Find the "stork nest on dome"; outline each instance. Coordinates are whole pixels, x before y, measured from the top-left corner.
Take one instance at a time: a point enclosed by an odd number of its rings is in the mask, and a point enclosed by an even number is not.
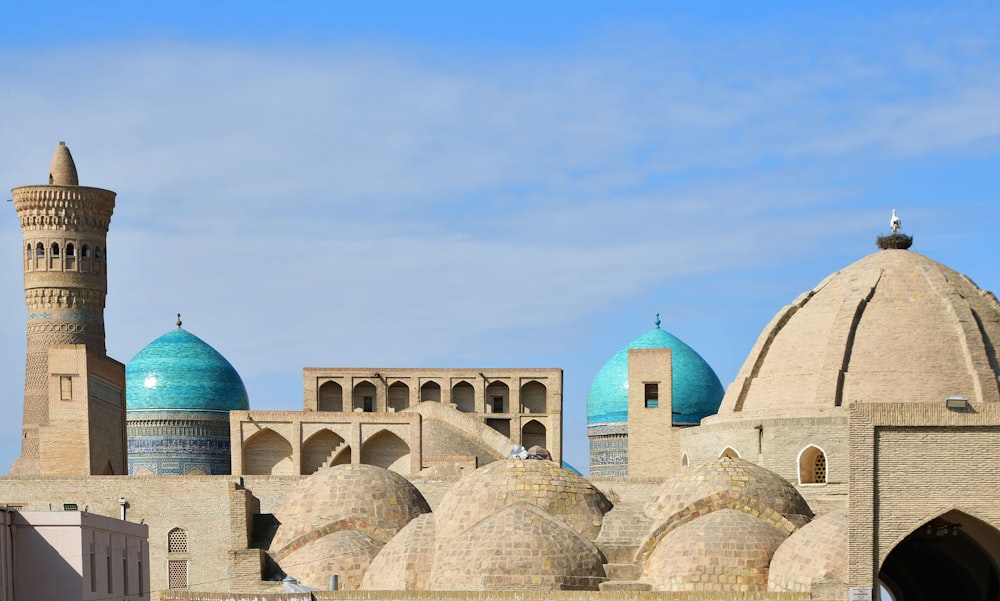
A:
[[[895,233],[893,234],[877,236],[877,247],[883,250],[892,249],[908,249],[911,247],[913,240],[912,236],[909,236],[904,234]]]

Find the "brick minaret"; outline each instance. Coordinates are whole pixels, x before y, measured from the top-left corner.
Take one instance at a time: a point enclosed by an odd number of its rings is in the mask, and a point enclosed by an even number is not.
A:
[[[18,187],[11,191],[23,233],[24,286],[27,309],[27,350],[21,456],[11,469],[11,474],[39,474],[39,429],[48,424],[50,418],[48,353],[51,345],[84,345],[103,356],[105,352],[104,308],[107,291],[107,255],[106,238],[115,202],[115,191],[80,186],[74,161],[64,142],[60,142],[51,161],[48,184]]]

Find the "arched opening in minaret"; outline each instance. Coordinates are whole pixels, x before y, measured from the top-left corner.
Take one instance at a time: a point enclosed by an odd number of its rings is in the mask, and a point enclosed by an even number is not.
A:
[[[75,257],[75,248],[73,244],[74,243],[67,243],[66,246],[66,257],[69,258]]]
[[[39,242],[36,246],[36,257],[39,258],[44,258],[45,254],[45,249],[43,243]]]
[[[1000,532],[987,523],[959,511],[950,511],[921,525],[895,547],[883,562],[879,575],[880,583],[896,601],[928,601],[940,599],[952,599],[990,601],[1000,596],[1000,571],[998,565],[1000,558]]]
[[[88,245],[84,244],[81,249],[81,256],[86,259],[90,258],[90,249]]]
[[[54,258],[58,258],[60,255],[60,247],[58,243],[54,241],[51,245],[51,256]]]

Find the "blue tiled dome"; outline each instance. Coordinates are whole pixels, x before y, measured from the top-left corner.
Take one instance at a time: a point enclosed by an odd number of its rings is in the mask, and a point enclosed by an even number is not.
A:
[[[626,422],[628,418],[628,349],[672,348],[672,376],[673,422],[678,423],[698,423],[702,418],[717,413],[723,397],[724,390],[715,372],[701,356],[685,343],[659,327],[657,319],[657,327],[637,338],[607,361],[593,381],[587,400],[588,425]]]
[[[242,380],[228,360],[201,339],[178,326],[151,343],[138,353],[126,366],[127,410],[229,411],[249,409],[247,392]]]

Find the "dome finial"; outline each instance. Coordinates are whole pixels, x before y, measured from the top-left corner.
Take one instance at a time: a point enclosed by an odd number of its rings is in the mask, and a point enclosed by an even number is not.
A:
[[[181,315],[179,312],[177,315],[176,325],[179,329],[182,325]]]
[[[660,319],[660,314],[658,313],[656,313],[655,325],[658,330],[660,327],[661,322]]]
[[[63,186],[78,186],[79,182],[75,164],[69,150],[64,141],[60,141],[54,153],[50,164],[49,177],[49,184]]]

